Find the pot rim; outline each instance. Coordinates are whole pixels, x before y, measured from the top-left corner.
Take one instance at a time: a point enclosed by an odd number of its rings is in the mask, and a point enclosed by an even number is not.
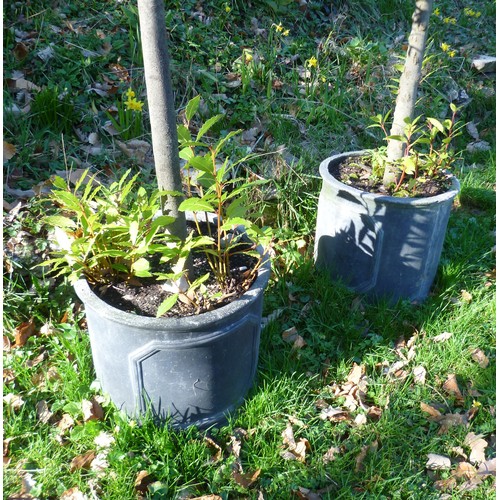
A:
[[[75,291],[85,307],[90,307],[101,316],[122,324],[129,325],[144,329],[159,330],[170,330],[187,331],[199,328],[201,324],[205,326],[237,313],[242,309],[254,302],[264,290],[270,277],[271,265],[269,255],[265,254],[263,263],[258,271],[257,277],[252,285],[244,294],[228,304],[216,309],[197,315],[185,316],[177,318],[171,317],[154,317],[139,315],[121,310],[110,305],[97,296],[91,289],[86,279],[82,277],[73,284]]]
[[[321,163],[319,169],[323,181],[329,184],[336,189],[342,189],[356,196],[377,202],[392,203],[396,205],[427,206],[439,203],[455,197],[460,191],[460,181],[454,176],[452,176],[452,186],[448,191],[435,196],[415,198],[416,197],[398,197],[369,192],[348,185],[336,179],[329,171],[329,166],[332,162],[343,158],[359,156],[365,154],[370,150],[359,150],[355,151],[336,154],[324,159]]]

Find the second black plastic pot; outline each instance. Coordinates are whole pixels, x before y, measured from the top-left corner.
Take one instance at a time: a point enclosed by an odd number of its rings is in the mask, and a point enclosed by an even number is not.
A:
[[[386,297],[393,301],[404,299],[420,302],[427,297],[437,271],[453,200],[461,188],[456,178],[452,178],[452,187],[448,192],[428,198],[399,198],[361,191],[337,180],[330,172],[333,166],[349,157],[363,155],[363,150],[333,156],[324,160],[319,167],[323,185],[319,196],[315,243],[315,258],[317,266],[327,270],[333,279],[342,279],[352,290],[380,298]]]

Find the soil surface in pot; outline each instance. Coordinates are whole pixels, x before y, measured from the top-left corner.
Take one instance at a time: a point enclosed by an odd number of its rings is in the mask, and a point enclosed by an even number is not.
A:
[[[332,163],[329,168],[330,174],[339,181],[360,190],[372,193],[393,196],[420,198],[435,196],[447,192],[451,187],[451,176],[445,173],[440,173],[435,176],[416,181],[412,178],[404,179],[396,195],[393,189],[387,189],[382,185],[382,180],[372,175],[372,168],[369,156],[360,156],[358,157],[351,157],[339,162]]]
[[[230,259],[231,276],[222,289],[213,275],[204,284],[205,290],[204,294],[197,292],[195,301],[182,294],[176,304],[163,317],[178,317],[199,314],[221,307],[231,302],[246,292],[257,276],[249,276],[256,263],[256,259],[250,256],[242,254],[237,254]],[[128,282],[123,281],[110,285],[95,285],[90,288],[104,301],[108,304],[123,311],[144,316],[156,317],[158,308],[166,298],[173,294],[163,288],[166,283],[150,278],[135,278]],[[210,272],[210,268],[204,254],[195,254],[193,260],[194,280]]]

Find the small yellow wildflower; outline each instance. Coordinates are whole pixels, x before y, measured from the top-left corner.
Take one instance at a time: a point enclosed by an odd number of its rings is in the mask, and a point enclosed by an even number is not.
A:
[[[128,110],[138,111],[142,111],[142,108],[144,104],[143,102],[139,101],[135,98],[130,98],[126,101],[125,102],[125,106],[126,106]]]
[[[281,22],[277,25],[276,24],[274,25],[276,32],[281,33],[284,29]]]
[[[472,9],[468,7],[464,9],[464,12],[467,17],[475,17],[477,18],[481,16],[481,12],[479,11],[475,11]]]
[[[253,56],[251,51],[246,49],[244,51],[244,57],[245,63],[249,63],[253,60]]]
[[[455,18],[451,17],[445,17],[443,20],[444,23],[446,24],[450,24],[455,25],[457,21],[456,20]]]
[[[450,50],[450,45],[446,43],[443,42],[440,47],[444,52],[446,52]]]
[[[228,13],[232,11],[230,10],[232,10],[230,6],[226,3],[225,6],[225,12]]]
[[[283,31],[283,36],[289,36],[290,32],[290,31],[291,30],[287,29]]]
[[[132,427],[133,428],[137,426],[137,422],[134,420],[130,420],[128,423],[129,427]]]
[[[306,61],[306,66],[313,68],[318,66],[318,60],[315,58],[317,57],[312,56],[311,58]]]
[[[439,8],[435,8],[437,9],[434,9],[433,14],[437,16],[440,16],[440,12]]]
[[[456,53],[456,51],[455,50],[451,50],[447,52],[448,56],[451,58],[455,57]]]
[[[135,93],[132,89],[133,88],[129,88],[125,94],[129,100],[135,97],[136,94]]]

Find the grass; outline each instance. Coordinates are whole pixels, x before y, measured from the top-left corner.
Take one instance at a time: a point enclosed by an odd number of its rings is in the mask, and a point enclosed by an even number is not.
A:
[[[449,96],[463,96],[462,121],[474,121],[481,139],[492,147],[488,152],[466,149],[475,140],[465,131],[456,144],[464,153],[456,168],[463,189],[452,211],[441,262],[431,295],[423,305],[370,303],[315,271],[312,260],[320,161],[331,153],[374,146],[382,139],[366,128],[372,115],[386,112],[390,107],[412,7],[406,0],[325,3],[310,1],[304,12],[295,1],[243,2],[168,2],[166,20],[173,48],[173,77],[179,111],[196,93],[202,95],[206,115],[224,111],[221,131],[256,129],[253,141],[233,144],[233,155],[250,150],[276,153],[247,167],[273,181],[253,201],[262,220],[276,229],[274,272],[265,297],[265,316],[282,311],[262,332],[258,377],[243,406],[220,429],[173,431],[146,418],[141,426],[120,414],[96,387],[83,312],[69,284],[46,276],[40,268],[33,268],[47,253],[47,232],[37,195],[51,175],[71,165],[117,177],[127,168],[142,172],[145,182],[154,182],[147,149],[134,158],[126,136],[110,134],[107,122],[129,87],[145,100],[137,11],[133,2],[62,2],[50,10],[39,0],[4,7],[4,140],[16,149],[4,165],[5,202],[4,209],[4,499],[23,493],[38,498],[61,498],[79,490],[87,498],[191,498],[207,495],[224,498],[459,498],[484,499],[496,496],[491,475],[476,484],[458,475],[459,463],[469,459],[468,433],[484,436],[486,460],[495,457],[495,186],[495,79],[470,69],[470,58],[477,54],[494,54],[494,2],[478,1],[469,7],[482,14],[473,18],[454,2],[444,1],[433,16],[425,75],[419,104],[421,112],[438,116],[448,109]],[[421,404],[434,405],[445,417],[463,422],[445,432]],[[452,467],[432,472],[426,467],[429,452],[452,458]],[[305,342],[300,349],[285,341],[282,334],[293,327]],[[291,432],[296,443],[302,443],[304,454],[287,461]],[[148,120],[145,112],[136,139],[149,141]],[[92,467],[74,461],[87,452],[95,453]],[[20,348],[14,345],[15,337],[24,331],[32,334]],[[94,400],[103,411],[90,416],[84,407]],[[342,417],[325,417],[328,408],[343,408]],[[424,368],[426,376],[419,384],[413,370]],[[445,42],[457,53],[452,58],[441,49]],[[346,387],[362,397],[353,403]],[[356,365],[364,368],[361,378],[353,376]],[[318,66],[306,67],[313,55]],[[242,62],[245,53],[251,53],[252,61]]]

